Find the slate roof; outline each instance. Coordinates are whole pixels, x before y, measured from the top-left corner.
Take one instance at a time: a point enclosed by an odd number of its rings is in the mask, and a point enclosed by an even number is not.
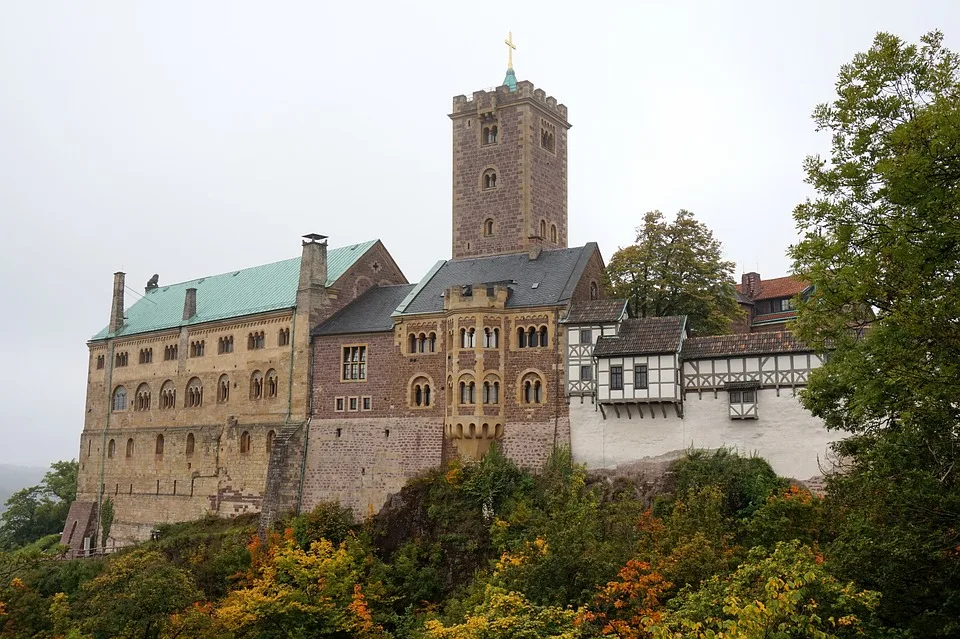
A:
[[[783,277],[760,281],[760,289],[757,295],[752,298],[754,301],[761,300],[796,296],[803,292],[810,284],[791,275]],[[742,283],[735,286],[738,293],[744,293]]]
[[[627,300],[621,299],[598,299],[572,302],[568,313],[561,323],[576,324],[593,324],[617,322],[627,315]]]
[[[294,307],[299,280],[300,257],[168,285],[164,285],[147,292],[125,311],[125,323],[114,336],[105,328],[90,339],[97,340],[118,336],[125,336]],[[328,273],[327,286],[331,286],[364,254],[379,241],[372,240],[362,243],[328,250]],[[186,288],[197,288],[197,314],[189,320],[182,319]]]
[[[449,287],[485,283],[506,283],[510,291],[507,308],[565,305],[572,296],[575,288],[590,258],[597,249],[596,243],[589,243],[581,247],[542,251],[536,260],[530,260],[527,253],[522,253],[446,261],[438,264],[398,307],[396,313],[406,315],[439,312],[443,310],[443,294]]]
[[[393,327],[392,313],[400,303],[414,288],[416,284],[403,284],[405,285],[373,286],[355,300],[332,316],[313,331],[313,336],[392,331]]]
[[[619,335],[615,337],[600,337],[594,349],[594,357],[606,357],[626,355],[638,355],[662,353],[675,353],[680,349],[687,316],[670,316],[664,317],[628,318],[621,323]]]
[[[682,355],[684,359],[695,359],[743,355],[773,354],[801,352],[812,352],[812,349],[796,339],[790,331],[781,331],[699,337],[688,338],[683,342]]]

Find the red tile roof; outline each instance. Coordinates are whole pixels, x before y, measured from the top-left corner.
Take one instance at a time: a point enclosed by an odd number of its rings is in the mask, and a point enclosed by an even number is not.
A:
[[[796,296],[809,286],[809,283],[792,276],[783,277],[760,281],[760,292],[752,299],[759,300]],[[742,283],[735,286],[738,293],[744,294]]]

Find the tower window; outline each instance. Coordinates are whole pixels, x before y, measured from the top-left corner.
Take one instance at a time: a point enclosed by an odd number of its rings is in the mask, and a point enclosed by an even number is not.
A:
[[[492,236],[494,232],[494,222],[492,218],[488,218],[484,223],[484,235],[488,236]]]
[[[540,237],[545,239],[546,235],[546,224],[545,220],[541,220],[540,223]]]
[[[492,169],[488,169],[483,173],[482,180],[482,187],[484,190],[488,190],[496,188],[497,184],[497,176],[496,172]]]
[[[551,242],[555,244],[558,242],[558,237],[557,228],[555,224],[551,224]]]
[[[498,128],[496,124],[483,127],[482,132],[482,145],[492,145],[498,143]]]
[[[99,369],[103,369],[105,365],[105,359],[104,355],[99,355],[96,360],[96,368]]]
[[[590,299],[595,300],[599,298],[598,286],[596,282],[591,282],[590,287]]]
[[[556,129],[554,125],[541,118],[540,146],[550,152],[555,154],[556,147],[555,143],[556,137]]]

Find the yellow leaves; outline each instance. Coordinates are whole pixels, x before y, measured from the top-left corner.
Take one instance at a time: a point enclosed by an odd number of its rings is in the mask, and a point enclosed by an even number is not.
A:
[[[17,589],[26,589],[25,583],[18,577],[14,577],[10,583],[10,586]]]

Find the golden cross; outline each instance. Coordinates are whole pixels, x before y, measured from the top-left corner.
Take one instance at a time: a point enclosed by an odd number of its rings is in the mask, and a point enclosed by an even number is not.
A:
[[[512,68],[512,52],[516,49],[516,45],[512,41],[512,31],[508,33],[508,38],[504,42],[508,47],[508,68]]]

